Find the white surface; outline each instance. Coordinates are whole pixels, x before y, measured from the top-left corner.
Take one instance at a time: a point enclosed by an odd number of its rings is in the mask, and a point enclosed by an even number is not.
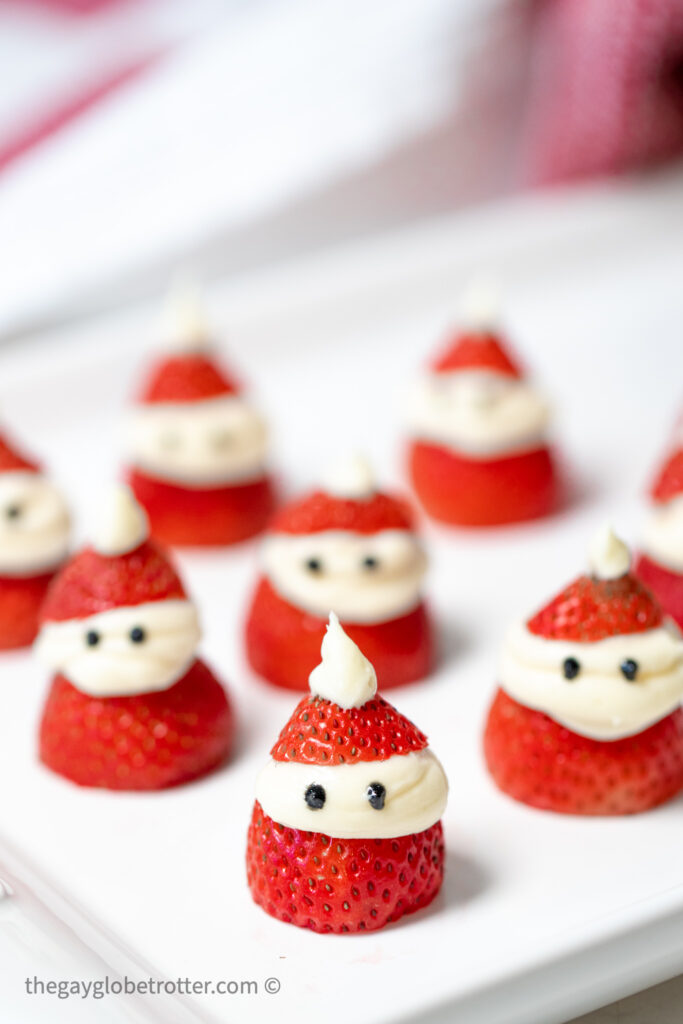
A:
[[[486,263],[510,284],[508,315],[521,352],[557,402],[561,447],[578,474],[578,500],[567,514],[540,524],[482,534],[426,528],[433,568],[427,584],[442,638],[442,666],[433,679],[391,697],[425,731],[449,776],[452,794],[445,818],[448,857],[445,889],[430,910],[383,932],[361,936],[321,937],[274,921],[252,904],[244,882],[244,840],[255,776],[295,701],[250,677],[240,650],[241,619],[255,573],[256,549],[252,544],[228,554],[183,555],[181,565],[204,614],[207,658],[230,683],[240,720],[240,744],[231,767],[198,784],[158,795],[115,795],[77,790],[35,764],[34,733],[47,680],[26,655],[3,658],[0,688],[0,775],[4,780],[2,830],[159,971],[196,978],[281,978],[281,994],[224,998],[204,1004],[222,1020],[293,1020],[348,1021],[365,1024],[408,1018],[451,1020],[456,1005],[459,1024],[551,1024],[679,972],[683,963],[683,871],[680,854],[682,800],[637,819],[597,820],[556,817],[519,806],[495,791],[481,764],[480,737],[502,633],[511,619],[544,600],[583,568],[588,536],[608,516],[628,539],[637,533],[640,494],[681,399],[681,184],[638,192],[537,200],[426,229],[283,276],[222,295],[221,311],[231,319],[230,347],[273,419],[283,473],[292,487],[315,478],[331,445],[367,448],[386,478],[400,479],[399,413],[401,392],[415,369],[436,344],[463,278]],[[50,458],[82,510],[113,470],[118,409],[137,369],[145,320],[124,317],[119,323],[90,327],[57,358],[56,349],[6,355],[2,397],[8,418]],[[348,416],[348,389],[354,386],[354,414]]]

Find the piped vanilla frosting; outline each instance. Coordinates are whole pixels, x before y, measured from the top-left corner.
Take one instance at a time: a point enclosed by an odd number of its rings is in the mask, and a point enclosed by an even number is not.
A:
[[[125,484],[115,484],[103,500],[91,532],[93,548],[101,554],[107,556],[123,555],[133,550],[146,540],[149,534],[149,523],[145,512],[135,499],[130,489]]]
[[[664,567],[674,572],[683,574],[683,493],[664,503],[657,505],[651,512],[645,527],[643,539],[643,549],[651,558]]]
[[[321,662],[312,672],[309,678],[310,691],[345,708],[360,707],[375,696],[377,689],[377,681],[374,668],[357,646],[348,636],[341,626],[337,615],[331,611],[321,647]]]
[[[28,470],[10,470],[0,473],[0,575],[16,577],[32,576],[51,571],[63,561],[67,554],[70,528],[70,516],[65,502],[59,490],[42,474]]]

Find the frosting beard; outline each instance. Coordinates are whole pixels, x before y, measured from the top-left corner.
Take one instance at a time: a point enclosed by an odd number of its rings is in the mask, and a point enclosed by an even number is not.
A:
[[[22,470],[0,472],[0,574],[11,576],[31,576],[52,570],[63,561],[67,553],[70,523],[69,514],[62,496],[52,483],[39,473]]]
[[[510,697],[530,708],[542,711],[574,732],[596,740],[614,740],[641,732],[675,710],[683,699],[683,641],[678,631],[671,625],[642,632],[616,636],[591,643],[551,640],[534,635],[521,623],[510,630],[504,646],[500,667],[500,684]],[[579,662],[579,671],[573,679],[564,678],[563,663],[569,657]],[[626,679],[619,668],[627,659],[635,662],[638,670],[632,682]]]
[[[643,544],[644,550],[657,562],[675,572],[683,573],[683,495],[679,495],[669,501],[655,507],[645,528]]]
[[[267,432],[264,422],[255,410],[241,397],[230,396],[189,403],[160,403],[136,408],[129,413],[126,442],[129,458],[135,466],[153,476],[192,488],[202,488],[224,484],[247,482],[264,476],[267,448]]]
[[[440,444],[474,458],[485,458],[537,447],[543,444],[549,418],[548,407],[528,383],[504,375],[482,370],[462,370],[448,373],[433,373],[422,378],[415,388],[408,409],[408,421],[413,436]]]
[[[343,621],[361,624],[384,622],[408,613],[420,603],[420,588],[426,568],[426,557],[415,536],[406,530],[386,530],[367,535],[343,530],[331,530],[306,535],[272,534],[263,542],[263,564],[265,573],[273,587],[285,600],[315,615],[326,618],[332,608]]]
[[[179,679],[192,664],[200,635],[197,613],[191,602],[180,599],[171,599],[112,609],[82,619],[45,623],[36,642],[36,653],[52,670],[63,673],[78,690],[97,697],[126,696],[166,689]]]
[[[447,802],[448,786],[442,766],[432,752],[428,748],[415,752],[393,756],[384,761],[322,766],[271,760],[259,774],[256,786],[256,798],[267,815],[287,827],[323,833],[338,838],[393,838],[420,832],[432,826],[441,818]],[[304,794],[311,784],[323,785],[326,796],[323,808],[313,809],[305,803]],[[373,783],[381,783],[386,791],[384,806],[378,811],[367,800],[367,788]]]

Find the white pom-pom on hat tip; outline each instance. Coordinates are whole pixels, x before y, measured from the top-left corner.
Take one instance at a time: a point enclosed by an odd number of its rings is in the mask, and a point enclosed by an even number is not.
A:
[[[183,353],[201,351],[209,346],[211,331],[206,309],[204,293],[198,281],[188,274],[179,274],[174,278],[169,289],[164,306],[162,325],[164,345],[168,350]]]
[[[129,487],[123,484],[115,484],[109,490],[101,504],[92,532],[92,545],[99,554],[110,557],[122,555],[134,550],[142,544],[149,536],[149,525],[147,516],[144,510],[138,503]]]
[[[344,708],[361,707],[375,696],[377,691],[377,680],[375,671],[373,666],[343,629],[336,614],[331,612],[321,648],[321,662],[309,675],[309,684],[312,694],[328,700]]]
[[[628,546],[618,537],[610,523],[606,523],[595,533],[589,546],[589,563],[592,575],[598,579],[606,580],[619,578],[628,573],[631,565],[631,556]]]
[[[459,323],[464,330],[483,333],[493,330],[498,326],[501,316],[501,300],[500,291],[492,281],[482,277],[472,280],[463,291],[460,298],[459,311]]]
[[[375,476],[369,460],[359,453],[354,453],[337,460],[323,476],[322,484],[326,492],[332,496],[344,499],[364,499],[372,496],[375,491]]]

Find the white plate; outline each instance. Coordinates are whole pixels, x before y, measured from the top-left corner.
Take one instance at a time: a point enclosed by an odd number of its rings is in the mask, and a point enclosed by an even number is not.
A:
[[[331,452],[362,446],[371,452],[387,481],[400,481],[400,394],[415,367],[433,350],[467,272],[490,266],[509,286],[509,321],[521,351],[558,404],[557,436],[577,477],[580,497],[567,514],[537,525],[481,534],[425,528],[433,564],[428,591],[442,634],[443,658],[435,678],[391,696],[428,734],[450,777],[452,795],[445,819],[449,863],[443,893],[429,910],[378,934],[324,937],[275,922],[252,904],[244,880],[244,844],[255,776],[295,700],[253,679],[244,663],[240,636],[245,603],[256,572],[257,548],[181,557],[182,568],[202,609],[206,633],[204,653],[230,685],[240,719],[240,743],[232,765],[207,780],[165,794],[129,795],[82,791],[43,770],[36,762],[34,735],[47,680],[28,655],[5,657],[0,667],[1,833],[152,969],[174,978],[257,980],[260,994],[194,998],[203,1015],[229,1021],[314,1020],[375,1024],[402,1019],[455,1019],[461,1024],[551,1024],[679,972],[683,964],[683,800],[639,817],[610,820],[565,818],[527,809],[498,794],[485,773],[480,752],[481,725],[495,684],[496,655],[502,631],[511,618],[537,606],[582,569],[589,532],[607,515],[631,538],[637,537],[640,496],[681,399],[681,188],[676,180],[643,189],[541,197],[412,232],[283,273],[229,286],[215,300],[234,361],[252,382],[275,427],[278,463],[289,488],[313,481]],[[141,339],[150,333],[148,309],[4,355],[3,397],[7,420],[44,454],[82,511],[116,468],[116,420],[140,361]],[[279,995],[262,991],[267,977],[281,979]]]

